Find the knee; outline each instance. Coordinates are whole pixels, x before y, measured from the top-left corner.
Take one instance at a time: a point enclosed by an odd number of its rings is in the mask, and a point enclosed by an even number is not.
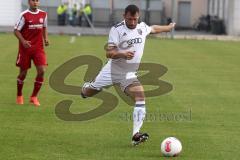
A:
[[[37,73],[37,77],[44,77],[44,73],[45,73],[44,69],[40,69],[42,70],[38,70]]]
[[[19,74],[18,78],[25,79],[27,74]]]
[[[21,71],[18,76],[18,78],[23,79],[25,79],[27,75],[27,71]]]
[[[135,97],[135,102],[141,101],[145,101],[145,97]]]
[[[145,101],[145,96],[143,91],[139,91],[141,92],[136,92],[134,95],[135,102],[140,101]]]

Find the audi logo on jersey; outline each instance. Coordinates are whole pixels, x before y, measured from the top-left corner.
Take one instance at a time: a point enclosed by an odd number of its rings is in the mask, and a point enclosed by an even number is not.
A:
[[[134,38],[136,39],[132,39],[123,41],[117,45],[115,43],[111,42],[108,43],[104,45],[104,49],[107,51],[112,50],[116,49],[115,48],[116,47],[120,49],[125,50],[131,48],[133,44],[142,43],[142,38]],[[113,48],[109,48],[108,46],[112,46]]]
[[[140,43],[142,43],[142,38],[134,38],[136,39],[131,39],[127,41],[127,44],[130,45]]]
[[[134,38],[136,39],[132,39],[121,42],[118,47],[125,50],[126,49],[130,48],[130,46],[131,48],[133,44],[137,44],[142,43],[142,38]]]

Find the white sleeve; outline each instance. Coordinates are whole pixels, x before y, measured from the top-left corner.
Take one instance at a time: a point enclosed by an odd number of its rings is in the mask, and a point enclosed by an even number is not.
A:
[[[145,23],[143,21],[143,24],[146,30],[146,36],[150,34],[152,30],[152,28]]]
[[[119,42],[119,34],[116,28],[114,27],[112,27],[110,31],[109,36],[108,45],[111,46],[111,45],[114,46],[118,46]]]
[[[17,21],[14,27],[14,29],[19,30],[19,31],[22,30],[23,27],[25,23],[25,19],[23,15],[21,15]]]
[[[47,15],[46,15],[43,26],[46,27],[47,27],[48,23],[47,24],[48,19]]]

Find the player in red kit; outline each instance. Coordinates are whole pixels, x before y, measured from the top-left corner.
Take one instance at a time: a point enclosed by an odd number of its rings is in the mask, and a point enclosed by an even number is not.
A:
[[[28,69],[31,68],[31,61],[33,61],[36,67],[37,75],[35,79],[34,88],[32,94],[30,98],[30,103],[36,106],[40,106],[37,96],[40,89],[44,81],[44,74],[47,63],[46,57],[44,49],[44,45],[47,46],[49,45],[47,29],[47,13],[39,9],[38,10],[39,4],[39,0],[28,0],[29,5],[29,9],[21,13],[20,17],[15,25],[14,30],[14,35],[18,38],[19,42],[19,48],[16,65],[21,69],[17,78],[17,96],[16,103],[20,105],[25,103],[22,94],[22,90],[25,78],[27,74]]]

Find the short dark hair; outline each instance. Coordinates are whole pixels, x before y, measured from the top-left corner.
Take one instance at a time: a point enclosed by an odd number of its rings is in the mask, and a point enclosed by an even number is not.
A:
[[[136,5],[132,4],[130,5],[128,5],[125,9],[125,15],[129,12],[132,16],[136,14],[137,13],[139,13],[139,9]]]

